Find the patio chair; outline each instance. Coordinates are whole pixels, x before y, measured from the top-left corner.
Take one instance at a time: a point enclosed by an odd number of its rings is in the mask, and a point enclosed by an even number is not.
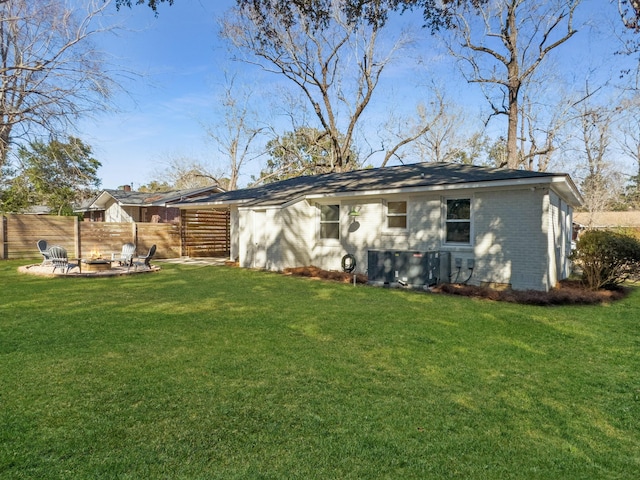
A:
[[[151,267],[150,262],[154,255],[155,255],[156,250],[156,246],[154,243],[150,249],[147,255],[138,257],[137,256],[138,260],[135,264],[135,268],[137,271],[138,266],[144,266],[149,269],[151,269]]]
[[[121,255],[119,261],[119,265],[128,267],[126,268],[129,269],[133,265],[133,261],[135,254],[136,248],[135,244],[129,242],[124,244],[122,248]]]
[[[37,246],[40,253],[43,257],[42,265],[46,265],[51,264],[50,255],[47,242],[47,241],[42,239],[37,241]]]
[[[48,251],[49,251],[51,265],[53,265],[54,274],[57,268],[61,268],[66,275],[70,269],[76,267],[76,264],[69,263],[67,252],[63,247],[57,246],[51,246]]]

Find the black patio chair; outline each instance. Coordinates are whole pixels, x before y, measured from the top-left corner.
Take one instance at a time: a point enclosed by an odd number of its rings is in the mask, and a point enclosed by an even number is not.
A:
[[[137,256],[138,260],[135,264],[135,268],[137,271],[138,266],[144,266],[149,269],[151,269],[151,265],[150,262],[154,255],[155,255],[156,250],[156,246],[154,243],[150,249],[147,255],[138,257]]]
[[[46,265],[51,264],[51,262],[49,250],[48,245],[46,240],[40,239],[42,240],[38,240],[37,245],[38,249],[40,253],[43,257],[42,265]]]

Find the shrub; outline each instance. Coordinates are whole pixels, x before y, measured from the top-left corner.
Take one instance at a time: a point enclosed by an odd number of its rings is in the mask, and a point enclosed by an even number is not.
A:
[[[576,249],[573,254],[573,259],[582,270],[582,280],[590,289],[595,290],[602,288],[612,288],[640,274],[640,241],[630,236],[611,231],[603,231],[591,230],[584,233],[577,242]]]

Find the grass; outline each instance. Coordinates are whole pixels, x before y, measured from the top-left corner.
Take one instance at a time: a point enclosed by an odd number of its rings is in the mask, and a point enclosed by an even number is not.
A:
[[[341,284],[232,268],[164,265],[160,273],[114,278],[43,278],[18,274],[15,269],[25,261],[0,261],[0,479],[132,479],[149,478],[186,479],[375,478],[554,479],[635,478],[640,465],[640,289],[608,306],[535,307],[450,296]]]

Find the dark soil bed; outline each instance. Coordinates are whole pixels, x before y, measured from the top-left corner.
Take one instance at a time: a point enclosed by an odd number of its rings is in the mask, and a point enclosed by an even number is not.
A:
[[[430,289],[432,293],[450,294],[490,300],[533,305],[543,305],[598,304],[609,303],[624,298],[628,293],[628,288],[621,288],[614,290],[605,290],[591,291],[584,287],[579,281],[571,280],[560,281],[559,286],[548,292],[504,290],[500,291],[486,287],[455,284],[443,284]],[[283,271],[284,274],[348,283],[353,283],[353,274],[336,271],[326,271],[314,266],[290,268]],[[356,274],[356,282],[360,284],[366,284],[368,280],[366,275]]]
[[[330,280],[345,283],[353,283],[353,278],[354,274],[344,272],[323,270],[314,266],[308,266],[306,267],[288,268],[283,271],[284,274],[289,275],[308,277],[317,279]],[[356,283],[365,284],[369,281],[367,275],[356,274]]]
[[[628,293],[628,289],[622,288],[614,290],[602,290],[593,291],[584,287],[581,282],[572,280],[561,281],[557,287],[547,292],[529,290],[525,291],[519,291],[507,290],[499,291],[486,287],[481,287],[466,285],[446,284],[440,285],[433,289],[434,292],[472,297],[514,303],[534,305],[562,305],[581,304],[586,305],[607,303],[624,298]]]

